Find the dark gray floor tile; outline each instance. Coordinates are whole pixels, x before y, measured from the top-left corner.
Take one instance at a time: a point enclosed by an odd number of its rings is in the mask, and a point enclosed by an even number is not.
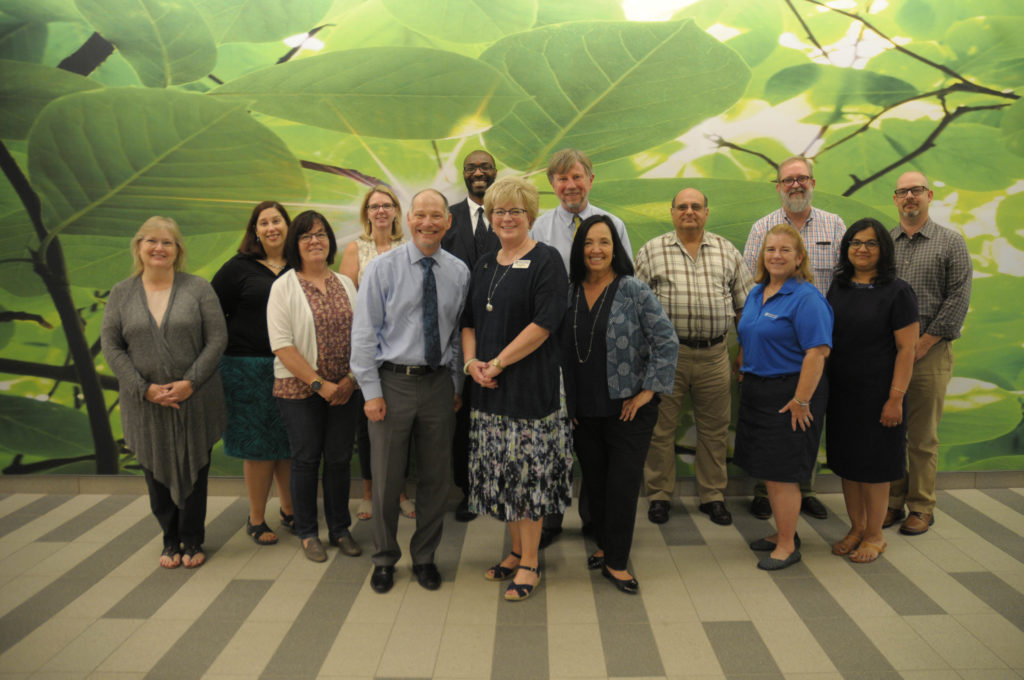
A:
[[[1024,632],[1024,595],[991,572],[961,572],[950,575],[997,612]]]
[[[1010,489],[998,488],[1000,489],[983,489],[982,492],[1019,513],[1024,514],[1024,496]]]
[[[600,570],[593,570],[591,574],[595,605],[599,622],[607,620],[619,624],[641,624],[649,626],[649,620],[641,597],[622,593],[613,585],[611,581],[602,575]]]
[[[657,677],[665,675],[659,652],[649,623],[633,624],[614,622],[614,617],[602,617],[599,611],[600,631],[606,666],[609,677]]]
[[[66,495],[46,495],[0,518],[0,538],[49,512],[68,501],[72,496]]]
[[[668,522],[659,526],[661,533],[667,546],[706,545],[705,540],[697,528],[694,517],[691,517],[678,498],[673,498]],[[646,506],[644,511],[639,521],[646,521]]]
[[[350,610],[352,605],[362,586],[362,581],[357,583],[334,580],[321,580],[311,594],[261,675],[263,679],[285,677],[296,680],[316,677]]]
[[[147,678],[175,680],[201,677],[229,642],[260,600],[274,583],[270,580],[236,580],[229,583],[200,616],[171,647],[147,675]]]
[[[721,621],[717,622],[704,622],[703,627],[725,675],[729,678],[754,676],[782,680],[783,675],[753,623],[749,621]]]
[[[43,542],[69,542],[78,538],[114,514],[120,511],[139,497],[134,495],[121,494],[107,497],[73,518],[52,530],[37,540]]]
[[[1019,561],[1024,563],[1024,542],[1018,534],[945,491],[939,491],[937,495],[940,508],[966,527]]]
[[[532,625],[504,625],[500,623],[496,628],[491,680],[522,680],[526,678],[549,678],[548,645],[548,635],[546,621]],[[529,603],[509,603],[509,608]]]
[[[857,565],[857,570],[867,584],[874,590],[901,616],[945,614],[945,611],[919,588],[905,575],[897,570],[890,563],[877,560],[871,564]]]

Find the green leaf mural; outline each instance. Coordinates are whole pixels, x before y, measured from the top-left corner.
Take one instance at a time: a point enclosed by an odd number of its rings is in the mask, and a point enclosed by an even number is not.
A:
[[[29,128],[43,108],[51,101],[65,95],[80,91],[96,89],[102,86],[83,77],[37,64],[0,60],[0,138],[11,139],[22,139],[26,137]]]
[[[530,28],[537,17],[538,0],[505,0],[501,3],[487,0],[447,0],[435,3],[424,3],[419,0],[383,0],[383,4],[390,12],[394,20],[410,29],[426,35],[456,42],[477,43],[493,41]]]
[[[304,0],[297,2],[286,0],[203,0],[196,3],[196,8],[205,20],[217,43],[244,42],[266,42],[280,40],[295,34],[305,33],[316,26],[331,5],[331,0]]]

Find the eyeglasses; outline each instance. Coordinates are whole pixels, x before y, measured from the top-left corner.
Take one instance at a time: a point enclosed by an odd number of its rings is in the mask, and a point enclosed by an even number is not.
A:
[[[376,212],[382,210],[390,210],[395,208],[395,205],[392,203],[382,203],[378,204],[369,204],[367,207],[368,212]]]
[[[802,185],[807,183],[813,178],[807,175],[801,175],[796,177],[790,177],[784,178],[777,180],[776,184],[781,184],[785,186],[791,186],[798,183]]]
[[[856,250],[865,247],[869,250],[875,250],[879,248],[879,241],[873,239],[865,241],[863,241],[856,239],[852,239],[849,244],[849,248]]]
[[[489,163],[483,163],[481,164],[468,164],[464,165],[464,173],[469,174],[474,173],[478,170],[487,173],[495,170],[495,166]]]
[[[151,238],[145,238],[142,242],[149,247],[155,247],[159,245],[165,248],[169,248],[176,247],[176,243],[172,240],[159,240]]]
[[[916,197],[929,190],[924,186],[915,186],[913,187],[896,189],[893,194],[898,197],[905,197],[909,193]]]
[[[314,240],[319,241],[328,241],[329,238],[326,232],[317,232],[315,233],[306,233],[299,236],[298,239],[301,242],[306,243]]]
[[[492,211],[492,217],[503,217],[507,215],[514,217],[519,217],[524,215],[528,212],[525,209],[517,208],[507,210],[501,209],[496,209]]]

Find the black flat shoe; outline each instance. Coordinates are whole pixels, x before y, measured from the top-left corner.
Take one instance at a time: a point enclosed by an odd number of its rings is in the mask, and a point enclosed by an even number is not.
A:
[[[801,560],[801,553],[796,550],[783,560],[780,560],[767,555],[761,558],[757,565],[759,569],[770,571],[785,569],[795,564]]]
[[[388,592],[393,586],[394,581],[395,567],[389,565],[387,566],[375,566],[372,573],[370,583],[371,587],[375,592],[383,594]]]
[[[587,566],[588,570],[592,570],[599,569],[603,567],[605,563],[605,556],[603,555],[599,556],[595,554],[591,555],[587,558]]]
[[[614,586],[620,591],[624,593],[633,595],[638,594],[639,588],[637,580],[633,578],[627,580],[619,579],[612,574],[606,566],[602,565],[601,572],[604,577],[611,581]]]
[[[777,543],[771,542],[765,538],[761,538],[753,541],[749,544],[750,549],[754,551],[772,551],[777,547]],[[794,536],[794,540],[795,548],[798,549],[801,547],[801,540],[797,532]]]
[[[434,562],[421,564],[413,565],[413,572],[417,579],[419,585],[428,590],[435,590],[440,589],[442,578]]]

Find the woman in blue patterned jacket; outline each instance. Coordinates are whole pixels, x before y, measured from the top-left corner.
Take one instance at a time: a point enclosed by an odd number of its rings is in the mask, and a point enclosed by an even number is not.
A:
[[[574,447],[583,471],[583,480],[589,500],[598,550],[587,559],[588,569],[599,569],[622,593],[637,594],[638,582],[627,570],[637,502],[647,449],[658,414],[658,393],[672,393],[678,346],[675,330],[649,287],[632,276],[634,269],[609,217],[597,214],[582,222],[574,238],[570,254],[570,290],[563,343],[564,373],[568,408],[575,424]]]

